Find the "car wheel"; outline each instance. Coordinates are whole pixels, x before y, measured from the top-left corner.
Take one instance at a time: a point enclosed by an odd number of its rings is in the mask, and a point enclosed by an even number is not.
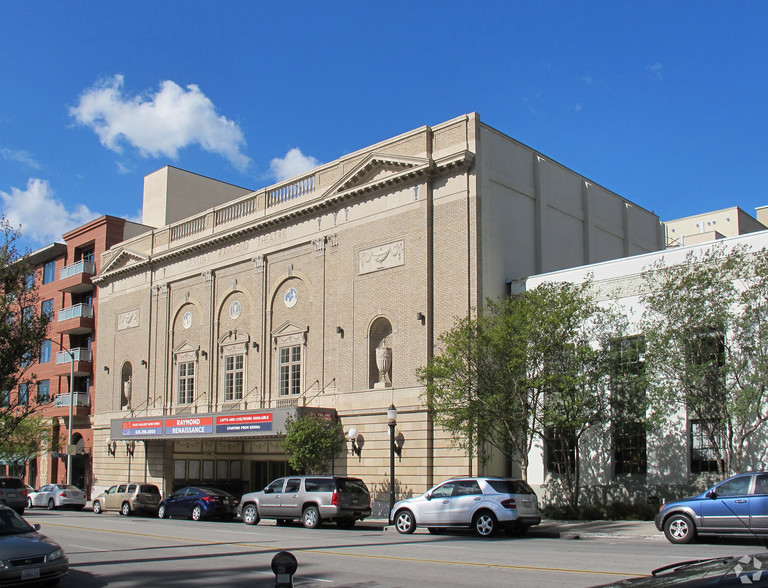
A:
[[[102,512],[102,507],[100,501],[99,502],[98,500],[93,502],[92,509],[95,514],[101,514]]]
[[[666,537],[671,543],[678,544],[685,544],[689,543],[694,539],[696,532],[695,526],[692,520],[686,514],[675,514],[666,519],[664,526],[664,532]]]
[[[318,527],[320,523],[320,517],[319,512],[316,506],[309,506],[304,510],[302,518],[304,527],[309,529],[313,529]]]
[[[287,527],[291,525],[292,523],[292,519],[278,519],[277,518],[276,523],[278,526]]]
[[[498,524],[494,515],[488,511],[481,511],[480,513],[476,514],[473,520],[473,528],[476,534],[482,537],[490,538],[494,536],[496,532]]]
[[[131,508],[129,503],[128,502],[124,502],[121,506],[120,514],[124,516],[129,516],[131,513]]]
[[[408,510],[402,510],[397,513],[395,517],[395,525],[398,532],[404,534],[410,534],[414,532],[416,528],[416,523],[412,512]]]
[[[443,528],[429,527],[428,530],[430,534],[440,535],[445,533],[445,529]]]
[[[349,519],[340,519],[336,521],[337,526],[341,529],[350,529],[354,527],[356,522],[356,520],[355,519],[351,519],[347,518]]]
[[[243,510],[241,514],[241,517],[244,523],[248,525],[255,525],[260,521],[260,517],[256,506],[252,504],[248,504]]]
[[[55,502],[53,499],[49,499],[47,506],[48,510],[54,510],[56,506],[55,503]]]
[[[197,505],[192,509],[191,517],[193,521],[198,521],[202,518],[203,514],[201,506]]]
[[[166,506],[164,505],[160,505],[158,509],[158,518],[162,519],[166,518]]]

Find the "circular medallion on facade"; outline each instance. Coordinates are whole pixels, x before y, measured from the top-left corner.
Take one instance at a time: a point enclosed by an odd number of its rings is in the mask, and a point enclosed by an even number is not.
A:
[[[233,301],[230,306],[229,310],[229,314],[232,319],[236,319],[240,316],[241,312],[241,304],[237,301]]]
[[[183,317],[182,320],[182,324],[185,329],[189,329],[192,325],[193,320],[192,313],[190,312],[186,312]]]
[[[285,305],[289,308],[295,306],[298,300],[298,293],[296,289],[292,287],[286,291],[284,298]]]

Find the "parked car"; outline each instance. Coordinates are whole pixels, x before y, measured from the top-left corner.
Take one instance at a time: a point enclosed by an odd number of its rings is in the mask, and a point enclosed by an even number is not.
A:
[[[361,479],[341,476],[290,476],[276,479],[261,491],[245,494],[241,499],[240,514],[244,523],[251,525],[257,524],[261,519],[275,519],[281,526],[300,519],[306,528],[315,528],[325,521],[332,521],[342,528],[352,528],[357,521],[370,517],[371,513],[369,489]]]
[[[752,472],[731,477],[696,496],[663,504],[655,518],[656,528],[664,533],[669,541],[676,544],[690,543],[697,535],[768,535],[768,472]]]
[[[99,514],[107,510],[118,510],[121,515],[127,516],[135,512],[156,513],[162,496],[157,486],[152,484],[133,482],[135,483],[124,483],[113,486],[93,500],[93,512]]]
[[[399,533],[413,533],[418,526],[425,526],[432,533],[439,533],[448,528],[471,528],[481,537],[492,537],[500,526],[512,533],[524,534],[531,526],[540,524],[541,518],[537,496],[524,480],[490,477],[466,477],[451,479],[443,482],[422,495],[397,502],[389,515]]]
[[[38,532],[40,525],[31,525],[9,507],[0,506],[0,586],[44,582],[48,585],[54,585],[67,574],[69,563],[64,551],[58,543]]]
[[[7,476],[0,476],[0,505],[5,505],[11,508],[21,515],[23,514],[27,505],[27,488],[25,483],[19,478]]]
[[[44,507],[52,510],[56,508],[68,507],[80,510],[84,508],[86,504],[86,497],[83,491],[72,485],[62,484],[48,484],[28,494],[27,503],[27,508],[40,507]]]
[[[186,517],[196,521],[206,518],[220,518],[226,520],[233,520],[237,513],[238,499],[228,492],[214,488],[200,487],[185,487],[175,492],[160,502],[157,511],[159,518],[174,517]]]

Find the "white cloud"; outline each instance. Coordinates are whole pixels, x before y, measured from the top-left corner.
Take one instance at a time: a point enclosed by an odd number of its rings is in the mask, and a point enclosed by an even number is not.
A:
[[[54,197],[54,193],[47,181],[30,177],[25,190],[12,187],[9,192],[0,191],[3,213],[13,227],[20,227],[23,239],[42,245],[60,241],[63,234],[98,217],[99,213],[91,211],[84,205],[80,205],[71,211],[67,210],[62,202]]]
[[[648,71],[649,71],[658,78],[663,78],[663,71],[664,67],[662,63],[657,62],[653,64],[646,67]]]
[[[197,85],[191,84],[184,89],[170,80],[162,81],[159,89],[154,95],[130,97],[124,94],[124,79],[122,75],[116,75],[110,79],[104,80],[82,94],[77,106],[70,109],[70,114],[79,123],[93,129],[104,146],[116,152],[121,152],[123,141],[135,147],[143,157],[157,157],[163,155],[176,160],[179,150],[190,145],[197,144],[205,150],[222,155],[236,168],[244,172],[252,161],[240,151],[245,145],[244,134],[235,123],[218,114],[214,105],[200,90]]]
[[[272,159],[270,165],[270,172],[277,181],[282,181],[304,173],[318,166],[320,162],[314,157],[304,155],[299,148],[292,148],[286,153],[285,157]]]
[[[29,168],[37,170],[41,169],[41,165],[37,162],[29,152],[22,150],[14,150],[7,148],[0,148],[0,153],[5,160],[14,161],[23,165]]]

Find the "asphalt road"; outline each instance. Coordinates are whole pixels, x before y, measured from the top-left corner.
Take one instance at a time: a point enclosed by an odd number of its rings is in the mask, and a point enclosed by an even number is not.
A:
[[[419,530],[413,536],[361,526],[345,531],[329,524],[310,531],[298,525],[286,528],[265,524],[249,527],[239,522],[168,520],[137,516],[123,517],[116,513],[94,514],[90,512],[31,510],[24,513],[29,522],[42,524],[42,532],[61,543],[70,558],[70,574],[60,584],[64,588],[159,586],[271,587],[276,584],[270,561],[278,551],[291,551],[299,562],[294,587],[419,587],[531,586],[584,587],[613,582],[626,577],[648,574],[654,568],[680,561],[708,557],[759,552],[765,549],[755,542],[712,541],[676,547],[665,542],[607,538],[572,540],[535,537],[513,538],[503,534],[488,541],[463,532],[435,536]]]

